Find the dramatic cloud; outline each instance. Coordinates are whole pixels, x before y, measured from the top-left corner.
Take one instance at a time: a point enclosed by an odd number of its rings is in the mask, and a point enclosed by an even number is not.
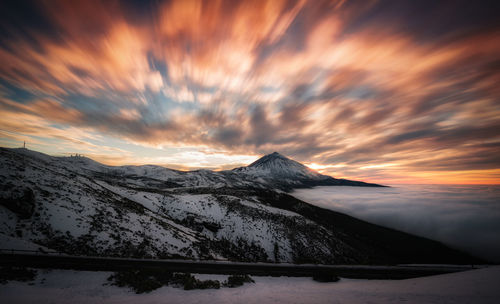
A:
[[[34,147],[50,153],[62,153],[65,148],[95,156],[112,163],[131,160],[165,164],[169,160],[179,167],[218,167],[223,163],[219,157],[212,165],[206,162],[208,151],[225,156],[228,163],[241,164],[260,154],[279,151],[322,171],[336,176],[386,182],[500,183],[500,27],[497,2],[443,1],[200,1],[118,1],[9,1],[1,3],[0,40],[0,130],[2,145],[15,146],[25,139]]]

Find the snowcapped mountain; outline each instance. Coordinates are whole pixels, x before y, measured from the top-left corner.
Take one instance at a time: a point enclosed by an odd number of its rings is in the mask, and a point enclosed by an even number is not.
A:
[[[246,167],[220,172],[201,170],[186,172],[155,166],[107,166],[84,157],[54,157],[25,149],[12,149],[0,148],[0,248],[9,248],[21,243],[25,247],[62,251],[70,254],[201,259],[225,259],[243,261],[300,262],[323,263],[421,263],[470,261],[470,257],[449,249],[442,244],[364,222],[342,214],[313,206],[276,190],[324,180],[323,176],[275,152]],[[301,181],[294,184],[294,179]]]
[[[282,155],[277,152],[273,152],[273,153],[266,155],[249,165],[248,167],[259,170],[266,171],[273,175],[283,176],[290,177],[292,176],[304,178],[317,178],[321,176],[321,175],[301,164]]]
[[[231,171],[247,179],[261,182],[272,187],[284,190],[290,190],[294,188],[299,188],[317,186],[334,186],[338,185],[349,186],[364,186],[381,187],[381,185],[367,183],[342,179],[337,179],[330,176],[320,174],[298,162],[288,158],[276,152],[264,156],[246,167],[235,168]]]
[[[304,179],[319,180],[326,178],[326,176],[320,174],[299,163],[284,156],[276,152],[264,156],[246,167],[233,169],[234,172],[243,173],[250,175],[266,178],[273,178],[277,179],[280,178],[304,180]]]

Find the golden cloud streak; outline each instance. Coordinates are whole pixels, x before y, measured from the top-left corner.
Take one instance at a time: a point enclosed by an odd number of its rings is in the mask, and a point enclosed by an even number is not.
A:
[[[500,29],[494,27],[466,34],[458,31],[440,39],[421,39],[413,32],[381,18],[363,26],[364,17],[377,5],[377,1],[361,3],[342,1],[189,1],[159,2],[146,18],[122,3],[92,1],[53,1],[49,7],[41,2],[39,11],[56,31],[46,32],[30,27],[23,29],[27,34],[5,38],[0,49],[0,128],[4,131],[3,142],[12,143],[26,136],[65,140],[95,150],[85,133],[124,141],[131,145],[155,149],[161,147],[192,147],[199,151],[209,148],[225,152],[230,163],[245,162],[249,156],[278,150],[307,163],[311,168],[354,178],[443,182],[498,183],[499,154],[500,98],[498,63],[500,51]],[[211,167],[203,159],[210,159],[220,167],[223,163],[202,153],[194,156],[168,160],[182,167]],[[118,163],[132,158],[120,158],[110,150],[108,154],[94,154],[100,159]],[[123,152],[138,159],[152,160],[139,152]]]

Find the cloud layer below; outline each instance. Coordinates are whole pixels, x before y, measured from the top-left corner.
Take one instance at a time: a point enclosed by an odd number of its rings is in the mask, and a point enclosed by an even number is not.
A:
[[[235,165],[246,163],[260,154],[279,151],[333,176],[380,182],[500,183],[500,30],[496,2],[436,1],[190,1],[165,2],[65,1],[3,3],[1,11],[0,66],[0,145],[14,146],[25,140],[34,148],[53,154],[80,152],[111,164],[146,163],[172,164],[182,168],[205,167],[221,168],[223,163]]]
[[[405,185],[392,188],[333,187],[318,187],[314,189],[306,189],[296,190],[292,194],[298,198],[321,207],[341,212],[378,224],[436,240],[494,262],[500,262],[500,206],[497,201],[500,196],[500,187],[473,185],[464,186],[448,185]]]

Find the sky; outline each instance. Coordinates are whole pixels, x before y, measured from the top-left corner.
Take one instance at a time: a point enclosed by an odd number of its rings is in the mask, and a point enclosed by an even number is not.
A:
[[[500,10],[498,1],[408,1],[404,0],[384,1],[287,1],[283,0],[263,1],[13,1],[7,0],[0,3],[0,147],[21,147],[25,140],[28,148],[55,155],[82,154],[109,165],[136,164],[157,164],[179,169],[225,169],[248,164],[265,154],[277,151],[331,176],[383,183],[423,183],[500,184]]]

